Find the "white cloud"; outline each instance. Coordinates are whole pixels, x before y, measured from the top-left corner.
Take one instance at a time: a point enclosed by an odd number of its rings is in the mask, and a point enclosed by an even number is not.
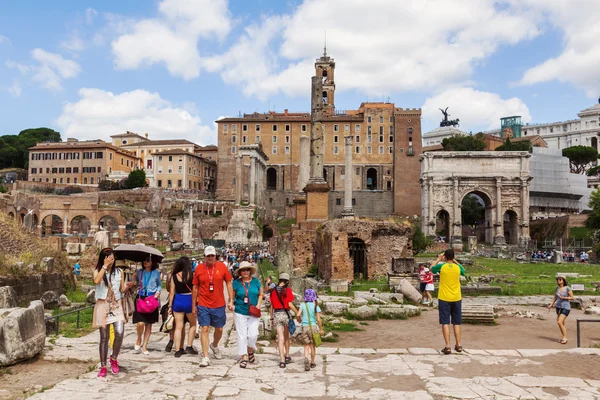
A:
[[[433,124],[439,122],[443,117],[439,109],[449,107],[450,119],[460,119],[461,129],[475,131],[500,128],[500,118],[508,116],[520,115],[524,123],[531,121],[531,115],[527,106],[521,99],[515,97],[508,99],[502,99],[497,93],[484,92],[468,87],[457,87],[446,90],[427,99],[422,107],[423,118]]]
[[[32,50],[31,56],[38,64],[32,65],[15,62],[11,60],[6,61],[7,67],[17,69],[24,75],[31,75],[32,80],[40,83],[44,88],[55,91],[59,91],[63,89],[62,84],[63,80],[76,77],[81,71],[80,65],[74,61],[67,59],[56,53],[51,53],[39,48]]]
[[[279,92],[290,94],[305,94],[307,77],[311,74],[314,60],[322,50],[324,32],[327,31],[327,48],[337,61],[336,82],[338,89],[345,90],[353,89],[380,94],[384,91],[437,90],[441,87],[468,81],[475,66],[484,61],[502,45],[513,44],[532,38],[539,34],[536,23],[541,17],[527,9],[510,7],[507,0],[431,0],[426,3],[421,0],[306,0],[289,16],[270,16],[265,18],[259,26],[251,25],[227,53],[220,57],[214,57],[207,62],[207,67],[216,70],[213,62],[220,59],[218,66],[225,81],[242,87],[245,94],[263,97]],[[254,63],[246,62],[247,57],[258,61]]]
[[[80,37],[78,32],[74,30],[74,32],[70,34],[68,39],[60,42],[59,46],[64,49],[69,51],[73,53],[77,53],[83,51],[86,47],[84,40]]]
[[[9,39],[5,36],[4,35],[0,35],[0,44],[1,44],[5,43],[10,45],[11,43]]]
[[[22,93],[22,89],[18,81],[13,81],[12,85],[7,90],[9,93],[15,97],[20,97]]]
[[[77,102],[65,104],[57,123],[67,137],[76,137],[80,139],[97,139],[110,140],[110,136],[127,130],[142,133],[148,133],[151,139],[163,139],[184,138],[199,144],[207,144],[216,143],[216,127],[214,123],[210,126],[202,125],[201,120],[198,116],[161,98],[158,93],[152,93],[141,89],[117,94],[94,88],[81,88],[79,92],[80,98]],[[196,107],[187,102],[184,107],[191,109]]]
[[[130,28],[128,33],[121,36],[112,42],[112,49],[115,59],[115,67],[119,69],[136,69],[144,65],[151,65],[159,63],[164,63],[171,74],[189,79],[199,76],[201,67],[201,61],[198,49],[198,40],[215,37],[221,39],[228,33],[231,27],[231,22],[226,0],[163,0],[158,7],[159,14],[157,18],[138,21]]]
[[[85,12],[85,21],[88,26],[92,25],[96,16],[98,15],[98,13],[95,9],[91,8],[87,8]]]
[[[600,43],[598,39],[600,35],[600,8],[597,1],[591,0],[572,0],[568,1],[556,0],[523,0],[525,4],[545,14],[553,25],[557,28],[564,31],[564,43],[562,53],[555,57],[550,58],[526,71],[521,79],[520,84],[529,85],[556,80],[562,82],[571,84],[585,91],[588,96],[593,97],[600,93]]]

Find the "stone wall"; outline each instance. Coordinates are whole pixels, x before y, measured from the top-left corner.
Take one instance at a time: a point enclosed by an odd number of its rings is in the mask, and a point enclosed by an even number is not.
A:
[[[393,191],[376,191],[365,190],[361,191],[353,191],[353,198],[355,201],[354,210],[357,217],[379,218],[385,218],[393,214],[393,206],[394,196]],[[344,191],[331,191],[329,194],[329,218],[332,219],[339,217],[344,208]],[[337,204],[339,199],[339,205]]]
[[[0,276],[0,287],[7,286],[12,286],[17,295],[17,301],[20,303],[26,303],[35,300],[39,300],[46,291],[54,291],[59,295],[64,292],[63,285],[63,275],[59,273],[52,273],[48,274],[35,274],[24,276]]]
[[[408,223],[399,223],[380,221],[333,220],[325,223],[316,230],[315,245],[316,259],[319,270],[319,275],[328,281],[333,280],[352,280],[354,276],[353,262],[349,255],[348,242],[349,238],[356,238],[364,241],[367,261],[367,271],[369,279],[384,276],[391,271],[392,259],[412,256],[412,241],[413,227]]]
[[[305,276],[311,266],[316,260],[313,259],[313,246],[315,242],[316,229],[319,224],[312,222],[304,222],[299,226],[292,227],[290,234],[293,250],[293,265],[295,276]]]
[[[85,192],[98,192],[99,190],[96,185],[85,185],[63,184],[59,184],[42,182],[24,181],[20,180],[13,183],[13,190],[31,190],[35,188],[42,188],[63,189],[70,186],[76,186],[81,188]]]

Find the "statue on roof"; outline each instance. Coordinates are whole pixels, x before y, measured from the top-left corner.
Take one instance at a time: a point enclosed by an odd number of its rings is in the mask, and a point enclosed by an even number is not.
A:
[[[452,126],[456,127],[459,126],[459,119],[451,120],[447,119],[450,115],[447,111],[449,107],[446,107],[443,111],[440,107],[440,110],[444,116],[444,118],[440,123],[440,127],[445,127]]]

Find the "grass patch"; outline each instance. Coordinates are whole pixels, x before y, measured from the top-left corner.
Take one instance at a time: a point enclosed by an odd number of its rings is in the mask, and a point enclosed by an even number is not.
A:
[[[273,278],[273,280],[276,284],[278,281],[278,277],[279,275],[277,267],[276,267],[267,259],[261,259],[263,260],[258,264],[259,270],[262,274],[265,280],[270,276],[274,277]]]
[[[296,224],[296,219],[294,218],[286,218],[279,220],[276,224],[278,227],[281,235],[283,235],[287,233],[291,230],[291,226]]]
[[[585,292],[578,291],[574,295],[595,294],[591,282],[600,281],[600,270],[597,265],[574,263],[551,264],[546,262],[532,263],[528,262],[522,263],[512,260],[489,258],[476,257],[474,265],[464,267],[468,277],[475,277],[483,275],[515,275],[508,278],[509,282],[491,283],[492,286],[498,286],[502,288],[502,294],[513,295],[529,295],[552,294],[556,286],[555,277],[556,273],[577,273],[581,275],[591,275],[584,278],[568,278],[569,285],[576,283],[581,283],[585,285]]]
[[[87,297],[87,293],[85,293],[80,290],[76,289],[77,290],[70,289],[69,291],[65,292],[66,297],[68,298],[70,302],[75,303],[86,303]]]
[[[67,338],[77,338],[88,334],[94,330],[92,326],[93,308],[89,308],[80,312],[79,329],[77,326],[77,313],[73,313],[59,318],[59,334]],[[52,315],[57,315],[61,314],[61,310],[54,310]]]
[[[569,238],[572,239],[581,240],[585,239],[590,240],[592,239],[594,230],[584,227],[574,227],[569,229]]]

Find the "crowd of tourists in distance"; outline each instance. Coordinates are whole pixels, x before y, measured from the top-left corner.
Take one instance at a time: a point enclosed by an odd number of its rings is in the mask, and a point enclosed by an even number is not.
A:
[[[112,248],[101,249],[93,275],[96,286],[96,301],[93,313],[93,326],[99,330],[100,379],[108,375],[107,360],[112,374],[120,374],[118,358],[123,340],[124,324],[130,320],[136,325],[137,337],[134,347],[135,352],[149,355],[148,344],[154,324],[158,323],[161,309],[164,323],[159,330],[169,333],[170,339],[165,350],[178,358],[184,355],[199,355],[201,367],[209,367],[211,354],[216,359],[222,359],[222,352],[219,346],[227,316],[226,309],[232,310],[237,338],[237,351],[240,369],[256,362],[257,341],[262,302],[268,302],[271,325],[277,332],[278,366],[284,369],[292,360],[290,353],[291,337],[297,331],[296,337],[304,347],[304,368],[307,372],[316,367],[316,349],[321,343],[321,337],[324,333],[317,293],[311,288],[303,293],[303,301],[297,308],[293,303],[294,295],[290,287],[290,275],[282,272],[275,281],[269,276],[263,283],[257,276],[257,265],[253,262],[256,253],[245,250],[235,253],[235,261],[241,259],[236,267],[230,269],[224,262],[217,259],[217,251],[212,245],[204,248],[204,260],[200,263],[185,257],[178,258],[169,274],[165,274],[166,288],[169,294],[167,303],[160,307],[162,278],[158,263],[149,258],[141,263],[143,267],[132,271],[124,261],[116,260]],[[452,324],[455,340],[454,351],[461,353],[462,298],[460,276],[465,274],[464,268],[454,260],[454,251],[450,249],[439,255],[429,268],[423,267],[419,273],[422,281],[423,302],[430,303],[434,274],[439,274],[438,301],[439,322],[444,342],[443,354],[451,354],[450,339],[450,324]],[[552,303],[547,308],[556,308],[557,320],[562,336],[560,343],[567,344],[565,321],[570,312],[570,304],[573,294],[564,277],[557,277],[557,285]],[[232,261],[230,251],[222,250],[219,259]],[[200,338],[200,355],[194,346],[195,338]],[[209,340],[210,327],[214,328],[213,340]]]
[[[562,251],[562,260],[566,262],[574,262],[578,261],[582,263],[589,263],[589,254],[585,252],[581,252],[578,258],[574,251]],[[556,254],[561,254],[560,250],[554,250],[540,250],[531,252],[530,257],[533,260],[552,260]]]

